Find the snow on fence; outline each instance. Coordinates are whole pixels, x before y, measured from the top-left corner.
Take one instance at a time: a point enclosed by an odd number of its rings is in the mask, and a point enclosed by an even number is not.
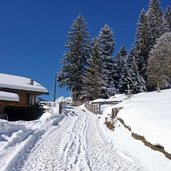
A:
[[[96,114],[100,114],[100,105],[96,104],[93,104],[89,102],[85,102],[85,108],[90,111]]]
[[[56,107],[57,103],[56,102],[48,101],[40,101],[39,104],[40,105],[42,106],[45,105],[49,107]]]
[[[69,103],[66,101],[55,102],[49,101],[42,101],[38,104],[41,106],[42,106],[42,108],[48,111],[52,109],[53,108],[57,109],[54,111],[57,111],[57,113],[61,114],[63,111],[66,105],[67,106]]]
[[[115,105],[123,101],[109,100],[111,101],[103,100],[105,101],[90,102],[89,101],[85,102],[85,106],[87,109],[88,110],[96,114],[101,114],[101,106],[104,105],[110,105],[108,104],[113,105]],[[117,113],[116,108],[115,110],[114,108],[113,110],[113,115],[117,115],[114,113]],[[118,110],[120,110],[120,108],[117,109]]]
[[[60,104],[56,102],[48,101],[42,101],[40,102],[39,103],[40,106],[43,110],[44,108],[45,113],[47,111],[53,113],[53,112],[52,108],[55,108],[55,111],[58,113],[60,113]]]

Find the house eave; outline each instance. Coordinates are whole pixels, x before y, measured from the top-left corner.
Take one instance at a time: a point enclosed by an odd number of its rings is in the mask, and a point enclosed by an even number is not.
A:
[[[33,91],[20,89],[16,89],[8,88],[0,87],[1,92],[2,91],[13,92],[23,92],[31,94],[44,95],[49,95],[49,92],[45,92],[41,91],[43,92],[39,91]]]

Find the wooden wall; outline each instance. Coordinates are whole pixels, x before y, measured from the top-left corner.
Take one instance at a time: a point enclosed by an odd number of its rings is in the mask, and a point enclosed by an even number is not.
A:
[[[29,94],[22,92],[16,92],[19,96],[19,101],[17,105],[20,106],[28,106],[29,104]]]
[[[15,93],[18,94],[19,98],[19,102],[13,102],[5,101],[1,101],[0,106],[2,106],[2,104],[6,106],[16,106],[25,107],[29,107],[35,105],[35,101],[36,97],[37,94],[27,92],[23,91],[12,90],[10,91],[8,90],[7,92]],[[32,103],[30,103],[30,99],[29,101],[30,96],[34,96],[33,97]],[[4,89],[3,91],[5,91]]]

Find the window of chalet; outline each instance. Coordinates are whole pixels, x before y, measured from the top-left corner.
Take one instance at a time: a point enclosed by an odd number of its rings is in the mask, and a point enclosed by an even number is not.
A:
[[[29,105],[34,105],[35,103],[36,96],[31,94],[29,96]]]

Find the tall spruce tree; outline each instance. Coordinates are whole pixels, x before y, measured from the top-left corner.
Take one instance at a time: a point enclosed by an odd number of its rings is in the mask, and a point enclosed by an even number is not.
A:
[[[101,74],[104,81],[104,84],[101,90],[101,95],[103,98],[107,98],[113,94],[111,93],[115,94],[115,89],[113,81],[112,82],[113,68],[114,64],[113,59],[113,53],[115,45],[114,36],[111,28],[106,24],[101,30],[99,34],[98,38],[100,49],[102,64]]]
[[[136,39],[133,51],[134,51],[134,55],[136,56],[137,63],[139,70],[139,72],[143,77],[145,81],[147,79],[146,72],[146,67],[148,59],[148,57],[150,50],[151,45],[150,44],[150,35],[151,37],[149,30],[150,30],[147,16],[146,17],[146,12],[143,10],[142,10],[138,24],[137,30]]]
[[[148,22],[149,22],[150,36],[151,34],[150,41],[150,48],[151,48],[156,44],[156,40],[162,36],[165,31],[164,32],[163,23],[163,13],[160,5],[160,1],[158,0],[150,0],[149,9],[147,12]]]
[[[133,50],[129,55],[128,58],[128,62],[127,60],[129,68],[131,77],[132,77],[132,87],[129,87],[132,89],[133,93],[137,93],[141,92],[146,91],[146,83],[143,76],[141,74],[137,64],[136,56],[134,52]]]
[[[87,59],[89,58],[90,52],[90,44],[89,35],[87,27],[87,25],[83,16],[79,15],[74,21],[68,34],[68,39],[66,44],[66,48],[68,49],[64,55],[62,62],[63,66],[61,71],[58,76],[58,81],[60,86],[65,86],[69,89],[71,90],[72,94],[73,101],[79,101],[82,94],[83,81],[83,77],[87,63]]]
[[[136,39],[134,47],[132,51],[136,57],[137,65],[138,65],[139,73],[143,78],[146,84],[146,86],[148,86],[147,79],[147,71],[146,73],[147,67],[147,62],[149,57],[149,53],[150,51],[156,43],[156,40],[162,36],[166,31],[166,27],[164,23],[162,10],[160,6],[160,1],[158,0],[150,0],[149,7],[147,14],[143,9],[142,11],[140,15],[140,16],[137,29]]]
[[[122,68],[120,68],[120,73],[121,71],[119,81],[118,87],[119,85],[119,92],[122,93],[126,93],[126,92],[128,88],[128,86],[131,86],[131,90],[132,88],[133,82],[132,77],[132,73],[133,71],[131,70],[128,56],[127,54],[123,59],[122,57]]]
[[[118,94],[119,92],[122,93],[120,90],[120,86],[119,83],[123,73],[123,69],[125,65],[125,63],[127,59],[126,59],[128,54],[126,49],[125,46],[122,46],[120,50],[117,54],[114,60],[115,72],[114,76],[113,74],[113,78],[115,81],[115,86]]]
[[[94,38],[92,45],[91,53],[90,58],[88,61],[88,65],[89,64],[86,70],[85,74],[83,78],[84,88],[83,86],[84,94],[84,98],[88,100],[93,100],[98,98],[101,97],[101,88],[102,88],[104,84],[103,79],[101,75],[102,71],[101,72],[102,66],[101,54],[100,49],[99,43],[96,38],[95,40]]]
[[[164,26],[165,32],[170,32],[171,30],[171,10],[170,6],[167,6],[166,11],[165,11],[163,20],[164,22]]]
[[[121,72],[121,76],[119,80],[119,92],[122,93],[126,93],[128,89],[128,86],[132,91],[132,93],[138,93],[146,90],[145,82],[143,78],[139,73],[139,71],[135,57],[133,53],[128,54],[123,60],[123,64]]]

